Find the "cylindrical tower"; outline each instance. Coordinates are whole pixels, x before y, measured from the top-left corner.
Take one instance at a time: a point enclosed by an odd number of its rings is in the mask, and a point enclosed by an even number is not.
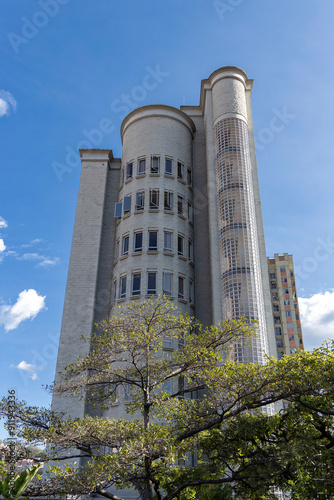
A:
[[[192,140],[195,127],[191,119],[180,110],[165,105],[150,105],[135,110],[124,119],[121,128],[123,146],[121,182],[119,189],[119,201],[116,207],[117,224],[113,290],[113,302],[118,303],[129,300],[142,299],[161,294],[172,297],[179,303],[180,309],[193,316],[194,312],[193,204],[192,185]]]
[[[222,301],[222,309],[223,319],[245,317],[258,320],[258,337],[252,341],[252,346],[236,345],[235,359],[245,362],[264,362],[264,355],[268,353],[268,345],[261,278],[260,259],[252,176],[252,170],[247,122],[246,89],[247,76],[242,70],[226,67],[211,75],[213,120],[216,149],[216,169],[220,254]]]

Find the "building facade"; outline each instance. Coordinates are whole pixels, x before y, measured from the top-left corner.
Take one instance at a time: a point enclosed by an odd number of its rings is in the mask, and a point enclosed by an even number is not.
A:
[[[277,348],[278,359],[281,359],[283,355],[291,356],[304,349],[302,332],[296,287],[292,255],[285,254],[283,255],[275,254],[273,258],[268,258],[268,268],[273,309],[276,344]]]
[[[81,335],[90,335],[95,323],[107,317],[113,304],[164,294],[174,299],[182,312],[195,316],[207,326],[222,320],[243,316],[258,320],[258,335],[251,345],[235,345],[234,359],[243,362],[251,361],[263,363],[266,355],[277,355],[261,209],[250,98],[253,83],[241,69],[234,67],[222,67],[201,83],[200,105],[196,106],[183,106],[179,109],[163,105],[151,105],[138,108],[125,117],[121,127],[122,158],[114,158],[111,150],[80,150],[82,168],[61,331],[56,374],[64,367],[89,351],[90,346],[79,341]],[[74,402],[64,398],[54,398],[53,407],[74,417],[82,417],[87,410],[85,401]]]

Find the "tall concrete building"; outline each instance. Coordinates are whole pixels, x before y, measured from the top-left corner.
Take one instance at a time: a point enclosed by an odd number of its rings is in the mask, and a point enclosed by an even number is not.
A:
[[[276,343],[279,360],[284,355],[290,356],[295,354],[304,349],[303,339],[300,318],[292,255],[285,254],[283,255],[275,254],[273,258],[268,258],[268,266],[274,321]]]
[[[179,109],[164,105],[148,105],[135,110],[125,117],[121,127],[123,150],[121,159],[114,158],[111,150],[81,150],[82,168],[56,372],[88,351],[90,346],[79,341],[81,334],[89,335],[96,322],[109,316],[111,304],[143,299],[162,293],[173,298],[183,313],[194,315],[205,324],[213,324],[221,320],[243,316],[258,320],[258,335],[251,345],[235,345],[234,358],[242,362],[252,361],[263,363],[266,354],[277,356],[260,199],[250,99],[253,82],[240,68],[223,66],[201,82],[200,104],[196,106],[183,106]],[[73,400],[54,398],[54,408],[76,417],[83,416],[87,409],[85,401],[73,404]]]

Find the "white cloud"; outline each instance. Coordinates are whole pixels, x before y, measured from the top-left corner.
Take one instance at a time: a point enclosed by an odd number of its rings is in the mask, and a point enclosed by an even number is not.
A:
[[[19,369],[25,371],[31,372],[35,372],[36,371],[36,367],[34,365],[30,364],[23,360],[17,365],[11,365],[11,367]]]
[[[3,219],[0,215],[0,229],[8,228],[7,227],[8,225],[5,219]]]
[[[26,253],[19,257],[19,260],[36,261],[40,261],[37,265],[37,267],[45,267],[52,266],[56,265],[59,261],[60,259],[57,257],[53,258],[53,259],[47,256],[44,256],[40,254],[36,253]]]
[[[13,306],[5,305],[0,306],[0,324],[3,324],[6,331],[9,331],[17,328],[21,322],[27,319],[34,319],[41,310],[45,309],[45,296],[38,295],[38,293],[33,289],[21,291],[16,302]]]
[[[21,371],[31,373],[30,377],[33,381],[34,380],[38,379],[37,372],[36,374],[37,369],[34,365],[30,364],[23,360],[17,365],[11,365],[11,368],[15,368]]]
[[[38,238],[35,239],[30,242],[31,243],[26,244],[22,244],[21,247],[24,248],[28,248],[34,245],[43,241],[42,239]]]
[[[5,243],[4,245],[4,240],[0,238],[0,253],[5,251],[6,247]]]
[[[334,338],[334,290],[324,292],[315,294],[309,298],[298,298],[301,316],[301,322],[304,340],[305,345],[307,349],[312,349],[321,345],[323,341],[329,338]]]
[[[5,116],[10,114],[12,108],[15,112],[16,110],[17,104],[15,99],[13,95],[9,92],[2,89],[0,89],[0,117]]]

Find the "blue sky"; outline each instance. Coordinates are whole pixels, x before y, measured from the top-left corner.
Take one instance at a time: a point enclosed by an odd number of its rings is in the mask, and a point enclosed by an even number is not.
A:
[[[0,133],[1,155],[0,204],[0,369],[1,391],[5,395],[9,387],[16,387],[18,397],[35,404],[48,404],[49,398],[41,386],[53,381],[80,172],[77,150],[90,140],[93,147],[113,149],[115,156],[121,156],[120,125],[124,114],[120,110],[121,101],[127,108],[160,102],[177,107],[183,104],[195,105],[199,103],[200,81],[222,66],[233,65],[243,68],[254,81],[252,101],[263,214],[268,255],[287,252],[293,254],[302,313],[302,324],[306,349],[319,346],[325,337],[333,337],[334,315],[333,153],[333,29],[334,3],[330,0],[220,0],[143,0],[111,0],[2,0],[0,26]],[[156,86],[144,94],[137,90],[147,74],[155,75]],[[281,116],[279,131],[272,128],[274,116]]]

